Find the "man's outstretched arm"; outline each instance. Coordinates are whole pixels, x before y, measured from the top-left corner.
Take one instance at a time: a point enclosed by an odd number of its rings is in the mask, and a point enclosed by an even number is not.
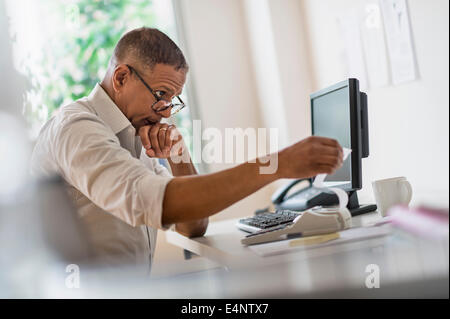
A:
[[[211,174],[175,177],[167,184],[163,202],[163,211],[162,220],[163,224],[169,224],[186,222],[203,219],[217,213],[249,195],[266,185],[280,178],[303,178],[312,177],[322,173],[331,174],[342,165],[343,154],[341,146],[333,139],[317,137],[310,137],[295,144],[277,153],[278,168],[274,174],[260,174],[260,167],[264,166],[257,159],[256,163],[245,163],[233,168]]]

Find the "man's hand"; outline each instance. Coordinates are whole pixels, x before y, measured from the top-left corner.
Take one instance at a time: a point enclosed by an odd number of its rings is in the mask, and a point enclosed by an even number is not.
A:
[[[336,140],[322,137],[312,136],[301,141],[280,151],[278,155],[278,166],[279,170],[278,174],[280,178],[307,178],[315,176],[322,173],[331,174],[341,167],[343,162],[343,152],[342,148]]]
[[[174,125],[163,124],[161,123],[156,123],[156,124],[144,126],[139,129],[138,133],[141,139],[143,145],[146,150],[147,156],[157,158],[168,158],[171,156],[180,156],[184,150],[185,146],[182,140],[182,135],[178,131]]]
[[[141,139],[143,145],[146,150],[146,156],[158,158],[167,158],[172,171],[173,176],[183,176],[196,175],[197,173],[195,168],[190,158],[189,153],[183,140],[181,135],[174,125],[157,123],[153,125],[144,126],[140,128],[138,133]],[[185,236],[190,237],[198,237],[203,235],[206,231],[208,224],[208,217],[189,221],[187,222],[178,222],[175,227],[176,231]],[[171,160],[177,158],[181,160],[184,154],[184,162],[179,160],[176,164]]]

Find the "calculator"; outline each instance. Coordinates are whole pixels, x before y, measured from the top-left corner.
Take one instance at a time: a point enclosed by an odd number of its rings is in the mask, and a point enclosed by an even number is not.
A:
[[[282,240],[299,237],[303,237],[333,233],[350,228],[352,224],[351,214],[347,208],[337,208],[328,208],[312,209],[305,211],[297,216],[291,223],[283,224],[255,232],[248,235],[241,239],[241,244],[246,246]]]
[[[272,212],[262,213],[248,218],[240,219],[236,225],[240,229],[247,232],[252,233],[258,232],[262,230],[271,229],[274,227],[281,228],[288,225],[292,224],[295,218],[299,216],[302,213],[289,210],[279,210]]]

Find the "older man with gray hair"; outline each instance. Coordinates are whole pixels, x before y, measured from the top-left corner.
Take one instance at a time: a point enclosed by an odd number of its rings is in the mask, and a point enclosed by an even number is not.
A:
[[[184,103],[179,97],[185,84],[188,65],[182,52],[172,40],[159,30],[145,27],[127,32],[117,44],[104,79],[96,85],[90,95],[63,107],[42,128],[33,153],[32,170],[35,174],[60,174],[66,182],[81,219],[85,224],[94,249],[108,263],[125,262],[142,265],[151,264],[156,242],[157,229],[166,229],[173,225],[178,232],[186,236],[203,236],[208,224],[208,217],[222,210],[279,178],[306,178],[322,173],[332,173],[342,165],[342,147],[333,139],[310,137],[276,153],[278,160],[278,170],[272,174],[260,174],[259,168],[264,166],[265,160],[244,163],[229,169],[205,175],[198,175],[182,139],[175,126],[161,123],[162,118],[167,118],[184,107]],[[171,173],[157,161],[162,158],[167,159],[171,169]],[[184,161],[174,161],[172,156],[183,156]]]

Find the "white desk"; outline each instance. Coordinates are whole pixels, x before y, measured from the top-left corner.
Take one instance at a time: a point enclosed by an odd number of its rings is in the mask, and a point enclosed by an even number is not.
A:
[[[448,296],[448,240],[444,243],[431,242],[397,231],[390,235],[351,242],[307,249],[297,250],[291,253],[264,257],[259,256],[249,248],[241,245],[240,240],[247,234],[235,227],[237,219],[211,223],[204,237],[190,239],[172,231],[166,232],[168,242],[225,266],[228,271],[227,280],[221,281],[221,290],[226,291],[225,296],[249,296],[253,297],[264,296],[324,296],[337,296],[344,291],[353,291],[346,296],[382,297],[386,296],[405,297]],[[381,283],[385,290],[379,289],[371,290],[366,287],[368,265],[376,265],[380,268]],[[365,226],[375,223],[380,217],[378,212],[354,217],[353,222],[354,227]],[[413,293],[410,289],[417,289]]]
[[[358,242],[348,243],[332,247],[328,247],[311,249],[306,249],[302,251],[270,257],[262,257],[257,255],[250,249],[242,245],[240,241],[247,233],[238,229],[236,226],[237,219],[233,219],[223,221],[210,223],[206,233],[203,237],[193,238],[188,238],[174,231],[166,231],[166,237],[168,242],[198,255],[212,260],[229,268],[253,267],[256,265],[270,265],[283,262],[328,255],[333,253],[368,247],[380,246],[386,239],[380,238],[376,238]],[[353,218],[353,227],[367,226],[374,223],[382,217],[376,212]]]

